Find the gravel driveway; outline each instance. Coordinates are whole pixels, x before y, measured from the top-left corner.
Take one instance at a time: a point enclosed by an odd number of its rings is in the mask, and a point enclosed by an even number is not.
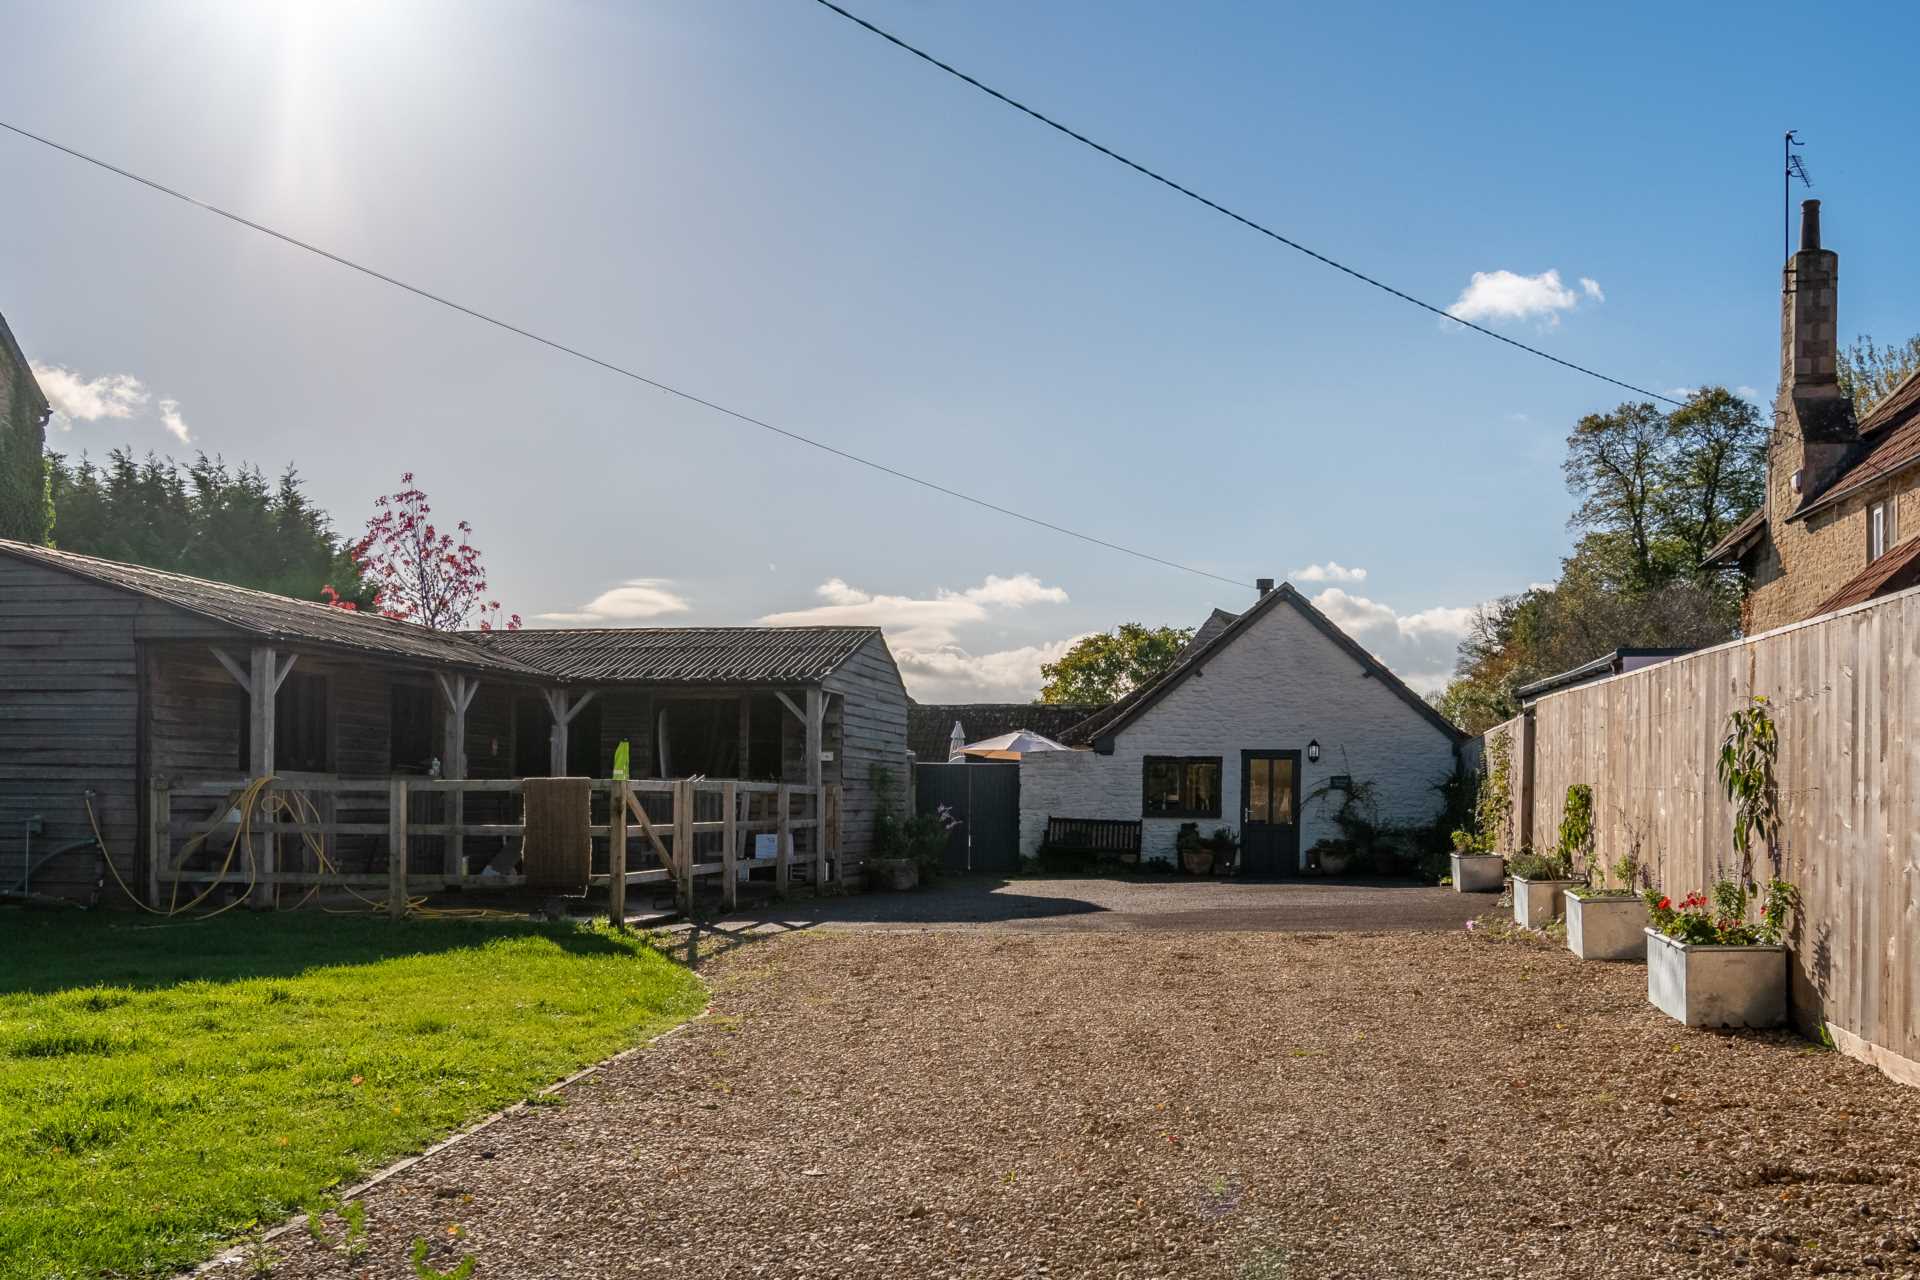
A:
[[[1848,1275],[1920,1276],[1920,1093],[1787,1035],[1690,1033],[1647,1008],[1642,967],[1582,965],[1556,947],[1463,931],[1385,934],[980,929],[817,929],[741,945],[707,934],[715,1002],[708,1018],[566,1090],[564,1105],[530,1108],[418,1164],[365,1195],[371,1250],[351,1265],[298,1231],[278,1241],[274,1276],[411,1277],[404,1250],[422,1236],[442,1269],[473,1252],[479,1277],[1279,1277]]]
[[[988,924],[1041,929],[1120,930],[1165,928],[1186,930],[1325,931],[1404,929],[1459,930],[1467,917],[1492,900],[1419,884],[1375,880],[1258,882],[1162,876],[1128,880],[1096,877],[1048,879],[955,878],[913,893],[864,893],[847,897],[797,901],[770,908],[746,909],[720,922],[726,926],[762,922],[920,928]]]

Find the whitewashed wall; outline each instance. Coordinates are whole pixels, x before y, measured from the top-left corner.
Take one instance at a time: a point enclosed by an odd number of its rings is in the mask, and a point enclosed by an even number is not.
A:
[[[1021,770],[1021,851],[1032,856],[1043,841],[1048,817],[1136,819],[1141,817],[1143,756],[1152,755],[1218,755],[1222,762],[1222,810],[1220,820],[1199,820],[1203,834],[1218,825],[1239,828],[1241,750],[1301,750],[1303,798],[1335,773],[1376,783],[1382,820],[1401,823],[1427,822],[1441,807],[1435,787],[1454,767],[1453,740],[1339,648],[1291,605],[1281,602],[1204,665],[1201,675],[1189,678],[1120,733],[1111,757],[1087,751],[1037,753],[1023,758]],[[1301,853],[1318,840],[1339,834],[1329,818],[1340,797],[1334,796],[1304,806]],[[1170,860],[1181,819],[1147,818],[1142,826],[1144,856]],[[1305,747],[1316,738],[1323,749],[1319,764],[1304,762]]]

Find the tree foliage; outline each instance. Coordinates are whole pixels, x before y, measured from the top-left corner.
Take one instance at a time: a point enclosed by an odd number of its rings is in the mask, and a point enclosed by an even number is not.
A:
[[[1856,417],[1863,417],[1872,406],[1893,390],[1920,365],[1920,335],[1916,335],[1901,343],[1882,347],[1877,345],[1869,334],[1862,334],[1850,345],[1838,353],[1837,376],[1840,387],[1853,401]]]
[[[44,453],[45,430],[39,418],[38,405],[16,385],[13,394],[3,398],[4,416],[0,416],[0,537],[37,544],[47,540],[51,517],[46,459]],[[30,379],[30,372],[22,366],[12,373],[15,379]]]
[[[376,511],[363,537],[353,544],[350,552],[363,578],[374,587],[373,607],[386,617],[413,622],[433,630],[492,629],[498,620],[500,601],[487,598],[488,583],[478,550],[471,543],[472,525],[462,519],[449,530],[432,522],[429,498],[415,483],[412,472],[401,475],[402,490],[376,500]],[[504,621],[505,630],[517,629],[522,621],[516,613]]]
[[[1761,501],[1767,427],[1753,406],[1721,388],[1708,388],[1669,414],[1641,401],[1581,419],[1569,437],[1565,475],[1577,504],[1569,525],[1582,533],[1557,582],[1484,604],[1460,647],[1455,678],[1436,700],[1439,710],[1470,731],[1479,732],[1518,713],[1517,688],[1623,647],[1692,648],[1724,641],[1738,633],[1740,584],[1700,564],[1706,552]]]
[[[52,542],[59,548],[315,601],[330,584],[347,600],[370,599],[349,555],[333,533],[329,516],[308,500],[291,465],[272,483],[258,468],[245,464],[229,467],[220,459],[199,455],[190,465],[150,455],[138,461],[128,449],[115,449],[103,465],[49,454],[48,465],[53,511]]]
[[[1109,704],[1164,674],[1193,637],[1192,628],[1150,627],[1137,623],[1124,623],[1112,631],[1086,636],[1075,642],[1058,661],[1042,665],[1043,686],[1038,700],[1051,703]]]

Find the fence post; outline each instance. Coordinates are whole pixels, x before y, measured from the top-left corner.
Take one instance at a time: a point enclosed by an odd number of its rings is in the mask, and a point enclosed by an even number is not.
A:
[[[392,777],[389,784],[388,861],[388,915],[393,920],[405,919],[408,909],[407,882],[408,878],[409,808],[409,790],[405,777]]]
[[[609,922],[615,929],[625,928],[627,849],[627,808],[630,783],[624,779],[615,779],[612,784],[609,800]]]
[[[148,840],[147,881],[149,905],[157,909],[161,907],[160,893],[162,873],[171,869],[167,865],[171,855],[170,811],[170,788],[164,778],[154,778],[150,789],[148,820],[149,827]]]
[[[673,858],[677,897],[682,910],[691,917],[693,906],[693,885],[694,841],[692,829],[694,806],[695,784],[690,780],[680,780],[673,785]]]
[[[776,868],[776,893],[783,897],[788,893],[790,877],[790,853],[791,831],[790,802],[791,790],[789,784],[781,783],[777,790],[777,845]]]
[[[723,878],[723,898],[726,909],[730,911],[737,907],[737,865],[739,829],[737,783],[728,780],[723,786],[724,821]]]
[[[1513,746],[1513,766],[1519,774],[1516,798],[1517,818],[1516,840],[1521,849],[1531,848],[1535,799],[1535,748],[1536,744],[1534,711],[1529,708],[1522,711],[1516,736],[1518,740]]]
[[[827,883],[828,854],[828,836],[830,828],[830,796],[834,789],[832,784],[823,784],[815,789],[814,804],[815,823],[813,840],[815,857],[814,885],[817,894]]]

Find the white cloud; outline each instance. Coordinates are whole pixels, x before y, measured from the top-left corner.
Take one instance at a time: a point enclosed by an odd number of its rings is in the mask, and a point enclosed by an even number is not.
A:
[[[953,644],[930,650],[894,649],[908,691],[922,702],[1028,702],[1037,696],[1042,682],[1040,666],[1059,660],[1079,636],[1051,642],[976,654]]]
[[[31,363],[32,374],[53,408],[52,423],[57,430],[71,431],[73,423],[128,419],[143,410],[154,399],[149,388],[135,375],[120,373],[88,378],[65,366]],[[191,433],[177,399],[162,397],[156,403],[161,426],[183,445],[191,442]]]
[[[33,362],[31,368],[35,379],[52,406],[60,429],[69,429],[73,421],[93,421],[105,418],[126,419],[149,401],[150,395],[140,379],[128,374],[109,374],[88,380],[69,368]]]
[[[1549,325],[1558,324],[1560,313],[1576,308],[1582,294],[1596,302],[1604,302],[1604,294],[1599,284],[1589,278],[1580,278],[1580,293],[1564,284],[1557,270],[1551,268],[1531,277],[1501,269],[1489,272],[1475,272],[1457,300],[1447,310],[1449,315],[1462,321],[1515,320],[1542,319]]]
[[[1735,393],[1739,396],[1755,403],[1763,403],[1763,395],[1757,388],[1744,384],[1740,384],[1734,388]]]
[[[1345,567],[1334,561],[1330,561],[1325,564],[1313,564],[1290,571],[1289,578],[1294,581],[1311,583],[1334,582],[1361,582],[1367,578],[1367,569]]]
[[[164,397],[158,404],[160,416],[163,427],[183,444],[189,443],[191,433],[179,410],[179,401]]]
[[[1041,685],[1040,664],[1056,660],[1075,638],[978,653],[960,644],[960,632],[1032,605],[1068,603],[1068,592],[1023,572],[1009,577],[990,575],[978,585],[957,591],[939,588],[929,597],[875,594],[834,577],[815,589],[821,605],[767,615],[757,620],[764,625],[875,625],[883,627],[910,693],[924,701],[1021,700],[1032,699]]]
[[[546,621],[592,624],[615,624],[639,621],[671,614],[687,612],[691,606],[686,599],[671,589],[672,579],[636,578],[627,581],[602,593],[577,611],[539,614],[538,619]]]
[[[1459,642],[1470,631],[1476,607],[1435,607],[1404,615],[1386,604],[1331,587],[1312,597],[1313,605],[1371,651],[1415,691],[1424,694],[1443,688],[1451,677]]]

